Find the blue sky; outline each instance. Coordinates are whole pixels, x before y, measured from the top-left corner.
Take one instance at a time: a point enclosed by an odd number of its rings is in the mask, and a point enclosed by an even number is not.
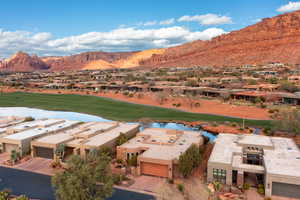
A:
[[[212,37],[245,27],[256,22],[262,18],[275,16],[281,13],[300,9],[300,2],[290,2],[286,0],[159,0],[71,0],[2,0],[1,4],[0,21],[0,57],[7,57],[16,51],[21,50],[42,55],[65,55],[87,51],[99,50],[108,51],[116,51],[139,50],[150,48],[156,48],[172,46],[198,39],[208,40]]]

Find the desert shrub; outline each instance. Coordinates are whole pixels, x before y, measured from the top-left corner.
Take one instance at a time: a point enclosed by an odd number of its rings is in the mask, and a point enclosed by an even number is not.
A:
[[[202,105],[198,102],[196,102],[195,105],[195,107],[200,107]]]
[[[26,117],[24,120],[24,122],[28,122],[36,120],[32,117]]]
[[[129,94],[129,92],[128,91],[124,91],[123,94],[124,96],[128,96]]]
[[[174,184],[174,180],[172,179],[168,179],[168,183],[170,184]]]
[[[218,123],[217,122],[213,122],[212,125],[213,127],[217,127],[218,125]]]
[[[133,166],[136,167],[137,165],[137,157],[138,156],[134,155],[129,159],[128,158],[127,162],[129,166]]]
[[[116,138],[116,145],[119,146],[120,146],[128,141],[129,138],[123,133],[119,133],[121,134]]]
[[[203,135],[204,143],[205,145],[209,143],[210,139],[206,136]]]
[[[237,127],[239,125],[235,122],[234,122],[232,123],[231,124],[232,127]]]
[[[122,159],[118,159],[115,161],[119,164],[123,164],[123,160]]]
[[[184,191],[184,185],[182,184],[178,184],[177,187],[179,191],[183,193]]]
[[[127,96],[131,98],[135,96],[133,95],[135,94],[131,93]]]
[[[262,108],[266,108],[268,107],[264,104],[261,104],[260,107]]]
[[[112,179],[113,177],[113,183],[116,184],[120,184],[123,180],[124,182],[125,178],[124,175],[120,174],[113,174]]]
[[[257,192],[262,195],[266,194],[265,193],[265,190],[264,185],[260,184],[258,186]]]
[[[173,103],[173,106],[176,107],[180,107],[181,105],[181,103]]]
[[[10,191],[6,190],[4,190],[0,192],[0,200],[8,200],[10,195]]]
[[[243,185],[243,190],[249,190],[250,188],[250,184],[246,183],[244,184]]]
[[[29,200],[29,198],[24,195],[22,195],[18,197],[17,196],[16,200]]]

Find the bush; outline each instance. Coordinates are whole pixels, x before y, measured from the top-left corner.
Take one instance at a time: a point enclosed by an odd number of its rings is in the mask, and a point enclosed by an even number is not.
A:
[[[24,122],[28,122],[36,120],[32,117],[26,117],[24,120]]]
[[[124,175],[120,174],[113,174],[112,179],[113,177],[113,183],[116,184],[120,184],[124,179],[125,181],[125,179]]]
[[[257,192],[262,195],[266,194],[265,193],[265,190],[264,185],[260,184],[259,183]]]
[[[130,92],[127,91],[123,92],[124,97],[125,96],[128,96],[130,94],[128,93]]]
[[[201,105],[198,101],[196,104],[195,102],[195,107],[200,107]]]
[[[250,184],[246,183],[243,185],[243,190],[249,190],[250,188]]]
[[[203,136],[204,141],[204,145],[208,144],[210,140],[209,137],[203,135],[202,138]]]
[[[119,164],[123,164],[123,160],[122,159],[118,159],[115,161]]]
[[[168,183],[170,184],[174,184],[174,180],[172,179],[168,179]]]
[[[0,200],[8,200],[9,198],[10,192],[8,190],[4,190],[0,192]]]
[[[120,146],[128,141],[129,138],[123,133],[119,133],[121,134],[117,137],[116,141],[116,145],[119,146]]]
[[[179,191],[183,193],[184,191],[184,185],[182,184],[178,184],[177,187]]]
[[[24,195],[22,195],[18,197],[17,196],[16,200],[29,200],[29,198]]]
[[[262,105],[259,107],[263,108],[267,108],[268,107],[264,104],[260,104]]]
[[[137,157],[138,156],[134,155],[129,159],[128,158],[127,162],[129,166],[133,166],[136,167],[137,165]]]
[[[181,105],[181,103],[173,103],[173,106],[176,107],[180,107]]]
[[[232,127],[237,127],[238,125],[238,124],[234,122],[232,123],[231,124]]]
[[[135,94],[131,93],[127,96],[131,98],[135,96],[133,95]]]

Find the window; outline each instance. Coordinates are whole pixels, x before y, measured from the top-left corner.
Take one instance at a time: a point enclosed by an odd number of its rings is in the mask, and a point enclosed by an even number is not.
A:
[[[224,184],[226,183],[226,170],[222,169],[213,169],[213,175],[214,181],[216,181],[220,182]]]

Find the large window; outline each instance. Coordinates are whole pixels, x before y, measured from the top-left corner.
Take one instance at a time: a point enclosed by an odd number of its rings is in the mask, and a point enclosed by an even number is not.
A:
[[[226,183],[226,170],[222,169],[213,169],[213,175],[214,181],[216,181],[220,182],[224,184]]]

